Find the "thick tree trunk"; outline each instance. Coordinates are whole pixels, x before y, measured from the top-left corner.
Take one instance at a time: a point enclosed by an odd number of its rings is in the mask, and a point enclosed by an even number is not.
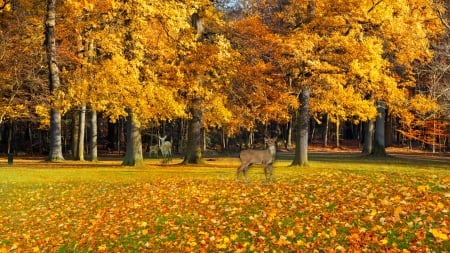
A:
[[[374,124],[373,120],[369,120],[365,123],[364,132],[364,137],[363,148],[362,153],[367,154],[371,154],[373,150],[373,140],[374,128]]]
[[[89,150],[90,154],[89,156],[91,161],[98,161],[98,157],[97,140],[97,131],[98,133],[97,124],[97,113],[96,111],[92,109],[90,115],[90,123],[89,142],[90,146]]]
[[[393,142],[394,134],[393,124],[392,117],[388,116],[388,111],[386,111],[386,116],[385,139],[385,143],[386,147],[388,147],[392,146]]]
[[[56,14],[56,0],[47,0],[47,15],[45,23],[46,31],[45,30],[46,40],[46,49],[49,73],[49,87],[51,94],[55,94],[58,89],[59,89],[60,85],[59,71],[56,60],[56,41],[55,36]],[[49,131],[50,137],[50,147],[48,160],[53,161],[64,160],[62,152],[61,127],[61,114],[56,108],[52,108],[50,112],[50,127]]]
[[[127,136],[126,143],[126,151],[124,159],[122,165],[127,166],[140,166],[144,165],[143,155],[142,148],[142,143],[140,127],[140,122],[134,118],[133,114],[131,109],[128,109],[128,113],[126,125],[126,132]]]
[[[385,128],[386,108],[386,103],[381,101],[377,103],[377,108],[378,114],[375,125],[374,140],[374,146],[372,154],[376,155],[380,155],[382,156],[386,155],[385,144]]]
[[[195,98],[191,100],[191,108],[190,110],[192,118],[188,121],[188,135],[187,146],[185,151],[185,155],[183,163],[186,164],[199,164],[203,162],[202,159],[201,140],[202,140],[201,136],[203,120],[203,114],[201,106],[202,100],[201,98]]]
[[[295,127],[296,131],[295,138],[296,147],[295,148],[295,154],[294,159],[291,165],[294,166],[308,166],[308,139],[309,117],[309,107],[310,91],[309,87],[304,87],[301,92],[300,97],[300,101],[301,105],[297,113],[296,112]]]

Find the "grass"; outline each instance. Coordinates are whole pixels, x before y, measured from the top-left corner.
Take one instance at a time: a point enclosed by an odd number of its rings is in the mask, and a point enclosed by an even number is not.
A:
[[[0,252],[194,252],[312,251],[335,251],[448,252],[450,248],[449,240],[450,164],[446,161],[392,157],[384,158],[371,158],[355,155],[322,153],[310,156],[310,165],[305,168],[289,167],[291,157],[281,155],[274,166],[275,183],[266,185],[262,168],[256,166],[249,171],[250,184],[235,183],[235,171],[238,165],[237,158],[217,157],[200,166],[185,166],[177,165],[181,160],[175,159],[171,165],[164,166],[156,159],[146,160],[146,166],[141,168],[122,167],[119,161],[111,160],[94,163],[66,161],[58,163],[49,163],[38,160],[14,160],[14,166],[7,166],[6,159],[0,162],[0,208]]]

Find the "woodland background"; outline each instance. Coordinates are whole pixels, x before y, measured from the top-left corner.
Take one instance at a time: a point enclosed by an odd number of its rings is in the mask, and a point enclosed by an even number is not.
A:
[[[217,0],[161,0],[157,1],[123,0],[74,1],[0,0],[0,153],[20,155],[48,155],[48,160],[55,161],[67,158],[98,160],[98,154],[121,153],[124,157],[123,165],[140,165],[152,145],[158,145],[158,136],[168,136],[175,152],[184,155],[184,163],[200,163],[205,151],[230,152],[258,144],[265,135],[278,136],[280,148],[295,151],[294,165],[308,164],[308,144],[340,146],[343,140],[361,145],[363,153],[383,155],[387,146],[398,145],[444,152],[448,149],[450,78],[450,2],[446,0],[350,0],[346,1],[286,0],[237,1]]]

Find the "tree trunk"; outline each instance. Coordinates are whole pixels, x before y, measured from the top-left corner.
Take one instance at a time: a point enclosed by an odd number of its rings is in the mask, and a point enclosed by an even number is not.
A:
[[[386,155],[385,144],[385,128],[386,108],[386,103],[381,101],[377,103],[377,107],[378,115],[376,121],[374,136],[374,147],[372,153],[372,154],[377,155],[383,156]]]
[[[328,145],[328,139],[329,123],[329,116],[327,113],[325,117],[325,122],[324,137],[324,147],[327,147]]]
[[[49,89],[51,94],[54,96],[60,87],[59,71],[56,60],[56,42],[55,38],[56,12],[56,0],[47,0],[47,15],[45,23],[46,31],[45,29],[46,41],[46,49],[49,73]],[[61,127],[61,113],[55,108],[51,108],[50,113],[50,127],[49,131],[50,137],[50,147],[48,161],[55,161],[64,160],[62,152]]]
[[[90,120],[90,125],[89,140],[90,148],[89,150],[90,154],[89,156],[91,161],[98,161],[98,157],[97,140],[97,131],[98,133],[97,124],[97,113],[95,110],[91,109]]]
[[[292,118],[288,124],[288,134],[286,145],[286,149],[289,150],[292,146],[292,120]]]
[[[202,100],[201,98],[195,98],[191,100],[191,108],[190,110],[192,118],[188,120],[188,133],[187,146],[185,151],[185,155],[184,159],[183,164],[198,164],[202,163],[201,139],[201,135],[203,119],[203,114],[201,106]]]
[[[6,133],[8,134],[7,141],[7,154],[14,154],[15,151],[13,147],[14,127],[14,123],[12,119],[9,119],[9,123],[7,128],[8,132]]]
[[[78,155],[79,136],[79,119],[80,119],[79,115],[79,111],[75,110],[74,110],[72,114],[72,130],[71,149],[71,154],[73,159],[75,159],[76,155],[77,153]]]
[[[393,142],[394,135],[393,122],[392,117],[390,116],[388,116],[388,112],[386,112],[386,120],[385,137],[385,143],[386,147],[388,147],[392,146]]]
[[[363,148],[362,153],[367,154],[371,154],[373,150],[373,140],[374,128],[374,124],[373,120],[368,120],[365,124],[364,133],[364,137]]]
[[[144,165],[143,155],[142,148],[142,143],[140,127],[140,122],[134,118],[132,110],[128,108],[128,114],[126,124],[126,136],[127,134],[126,143],[126,151],[124,159],[122,165],[127,166],[140,166]]]
[[[340,146],[340,137],[339,139],[340,133],[340,122],[338,117],[337,116],[336,123],[336,147],[339,148]]]
[[[86,119],[86,105],[84,104],[80,107],[79,118],[79,124],[78,131],[79,129],[78,140],[78,145],[77,153],[75,153],[75,160],[84,161],[84,143],[85,139]]]
[[[308,166],[308,139],[309,117],[309,107],[310,91],[309,87],[304,87],[301,92],[300,97],[299,96],[301,105],[297,113],[296,112],[295,127],[296,131],[295,138],[296,147],[295,148],[295,154],[294,159],[291,165],[294,166]]]

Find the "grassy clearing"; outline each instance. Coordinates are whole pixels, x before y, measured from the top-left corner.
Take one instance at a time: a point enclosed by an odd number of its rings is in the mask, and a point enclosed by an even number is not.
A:
[[[446,252],[450,249],[449,235],[450,172],[448,163],[389,158],[382,160],[354,156],[322,154],[311,156],[311,165],[306,168],[289,167],[288,157],[280,157],[274,168],[275,184],[264,184],[263,170],[256,166],[249,171],[250,184],[238,183],[234,181],[238,160],[234,158],[217,158],[202,166],[180,166],[175,164],[162,166],[159,160],[149,160],[144,168],[129,168],[120,166],[120,161],[48,163],[34,160],[16,160],[13,167],[0,166],[0,252],[187,252],[246,252],[275,250],[284,252],[322,250],[327,252],[338,251]]]

